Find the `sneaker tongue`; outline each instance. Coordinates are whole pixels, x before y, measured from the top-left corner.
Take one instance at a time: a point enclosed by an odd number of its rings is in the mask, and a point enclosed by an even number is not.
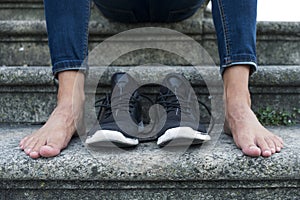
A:
[[[125,82],[122,84],[126,84],[125,80],[126,82],[126,79],[128,83],[128,79],[125,73],[116,73],[112,76],[111,81],[111,86],[112,90],[114,89],[117,84],[121,84],[119,82],[121,79],[121,82]]]
[[[181,75],[174,74],[170,74],[163,82],[163,86],[165,87],[161,87],[161,91],[163,94],[168,92],[168,90],[170,90],[176,95],[180,95],[180,96],[188,94],[189,88],[186,87],[185,80],[184,80],[185,78]]]
[[[177,101],[180,105],[181,110],[184,109],[189,108],[191,109],[186,112],[192,112],[192,110],[199,110],[198,107],[197,98],[195,94],[194,94],[191,86],[189,82],[183,75],[179,74],[175,73],[177,74],[170,74],[165,78],[163,82],[163,86],[160,91],[162,94],[166,94],[170,91],[171,91],[173,95],[168,97],[167,101],[172,101],[173,103]]]
[[[134,93],[134,91],[138,88],[138,84],[137,83],[129,74],[125,73],[116,73],[112,76],[111,83],[111,92],[117,92],[116,94],[122,95],[126,94],[130,94],[130,95]]]
[[[160,93],[164,94],[168,93],[169,90],[166,86],[165,84],[164,86],[160,87]]]

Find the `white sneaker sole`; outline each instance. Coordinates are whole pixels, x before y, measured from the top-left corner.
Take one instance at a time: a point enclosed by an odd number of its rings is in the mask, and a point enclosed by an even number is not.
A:
[[[164,146],[181,146],[190,145],[201,144],[207,141],[211,140],[211,138],[209,135],[196,131],[189,127],[175,127],[177,128],[172,128],[167,130],[163,135],[159,137],[157,141],[157,145],[161,147]]]
[[[135,139],[126,137],[121,133],[117,131],[107,130],[98,130],[94,135],[86,139],[85,143],[88,145],[95,147],[130,147],[138,145],[139,143],[138,139]]]

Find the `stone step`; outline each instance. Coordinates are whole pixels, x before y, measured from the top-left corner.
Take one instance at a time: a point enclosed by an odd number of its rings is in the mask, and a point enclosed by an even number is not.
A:
[[[180,199],[184,200],[217,199],[299,199],[300,193],[300,147],[299,126],[291,127],[270,127],[269,129],[284,138],[286,146],[281,153],[276,154],[269,158],[252,158],[243,155],[239,149],[235,146],[231,137],[220,133],[213,133],[215,139],[201,146],[172,150],[157,147],[156,143],[143,143],[136,148],[131,150],[111,149],[96,152],[84,147],[83,143],[78,137],[71,140],[70,145],[58,156],[54,158],[30,159],[18,147],[19,140],[40,127],[37,126],[0,126],[0,144],[1,148],[0,161],[0,199],[121,199],[127,200],[136,199]]]
[[[13,66],[46,66],[50,65],[50,59],[47,40],[42,0],[8,0],[0,2],[0,65]],[[101,42],[107,38],[120,32],[139,27],[162,27],[172,29],[180,32],[192,38],[201,44],[208,52],[216,63],[219,63],[216,40],[212,19],[203,14],[204,7],[192,17],[179,23],[163,24],[123,24],[110,21],[103,17],[93,4],[89,28],[90,32],[89,45],[90,51]],[[259,22],[257,33],[257,54],[260,65],[300,65],[300,38],[299,34],[300,26],[300,22]],[[115,61],[114,65],[121,65],[125,66],[134,65],[138,65],[146,63],[158,63],[170,65],[188,65],[187,61],[181,58],[172,56],[167,52],[159,50],[149,50],[141,50],[125,56]]]
[[[44,123],[56,105],[56,86],[54,85],[52,73],[50,67],[0,67],[0,123]],[[113,73],[120,71],[131,73],[136,80],[139,80],[142,85],[148,84],[143,91],[154,100],[159,88],[156,84],[158,83],[169,73],[175,72],[184,74],[190,82],[201,101],[208,105],[214,111],[216,111],[216,117],[221,119],[223,110],[222,105],[222,81],[220,76],[218,67],[203,66],[199,67],[184,66],[162,67],[153,66],[147,67],[120,67],[91,67],[87,82],[86,92],[87,94],[87,105],[91,106],[94,105],[95,95],[101,96],[110,91],[110,78]],[[250,90],[252,94],[253,109],[257,112],[260,108],[264,110],[268,107],[275,110],[284,110],[291,114],[294,108],[300,109],[299,105],[300,99],[300,66],[263,66],[251,77],[250,84]],[[102,86],[96,90],[97,82]],[[299,123],[299,115],[295,121]],[[203,114],[206,120],[208,114]],[[144,111],[147,113],[147,106]],[[144,103],[149,104],[149,102]]]

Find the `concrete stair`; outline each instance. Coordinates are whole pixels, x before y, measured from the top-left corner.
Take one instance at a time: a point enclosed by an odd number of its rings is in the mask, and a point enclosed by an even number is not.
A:
[[[0,142],[1,149],[0,162],[0,200],[9,199],[212,199],[298,199],[300,195],[300,167],[299,150],[300,118],[295,119],[296,125],[291,127],[267,127],[285,139],[286,147],[282,152],[269,158],[252,158],[244,156],[234,144],[232,138],[221,133],[223,116],[221,112],[212,112],[217,121],[216,128],[212,134],[213,140],[204,145],[187,149],[168,150],[159,148],[153,143],[143,143],[135,149],[124,151],[105,150],[96,153],[86,148],[80,138],[75,137],[69,146],[58,157],[47,159],[43,158],[35,160],[29,158],[17,147],[20,139],[37,129],[44,123],[56,104],[56,88],[52,77],[43,10],[43,0],[6,0],[0,2]],[[275,110],[285,110],[290,113],[295,108],[300,108],[300,23],[258,22],[257,49],[260,68],[251,78],[250,87],[252,95],[253,108],[256,112],[261,108],[270,107]],[[101,77],[101,87],[96,93],[99,97],[110,90],[109,78],[116,71],[129,71],[135,73],[137,79],[154,82],[171,71],[182,73],[188,78],[200,99],[211,108],[211,101],[222,98],[221,84],[218,67],[210,66],[193,67],[185,59],[160,50],[147,49],[126,54],[114,61],[105,76],[101,76],[102,71],[92,67],[86,85],[91,85]],[[108,37],[129,29],[147,26],[165,27],[184,33],[200,43],[212,57],[214,62],[218,64],[216,40],[212,21],[208,13],[199,12],[191,18],[179,23],[167,24],[141,24],[131,25],[112,22],[106,19],[93,6],[91,16],[89,45],[90,51]],[[145,90],[147,96],[154,97],[157,93],[158,86],[150,85]],[[207,91],[206,77],[215,77],[211,82],[214,87],[213,94]],[[167,66],[136,67],[145,63],[159,63]],[[93,99],[94,92],[87,86],[88,99]],[[209,116],[204,114],[204,119],[209,121]],[[222,105],[221,100],[218,105]]]
[[[95,152],[88,151],[78,137],[73,139],[68,147],[58,157],[47,159],[40,159],[34,160],[27,157],[17,146],[20,139],[38,128],[38,126],[20,126],[14,127],[2,126],[0,130],[0,143],[1,147],[0,164],[0,199],[105,199],[188,199],[292,199],[297,200],[300,195],[299,184],[300,186],[299,133],[300,127],[274,127],[270,129],[285,139],[286,147],[282,152],[269,158],[252,158],[244,156],[238,148],[234,145],[231,137],[226,135],[217,133],[212,141],[203,146],[184,149],[171,150],[158,148],[155,143],[144,143],[134,149],[126,151],[116,150],[106,150]]]
[[[213,140],[201,146],[184,149],[171,150],[158,148],[155,143],[143,143],[137,148],[125,151],[107,149],[96,153],[85,147],[80,138],[75,137],[67,148],[56,158],[34,160],[27,157],[17,146],[20,139],[41,127],[36,124],[44,123],[54,106],[56,89],[53,83],[50,67],[1,67],[0,72],[1,105],[0,144],[1,148],[0,163],[0,199],[128,199],[297,199],[300,195],[299,191],[300,180],[299,139],[300,129],[298,120],[296,127],[267,127],[284,138],[286,147],[282,152],[269,158],[252,158],[242,155],[241,151],[235,146],[231,137],[222,133],[222,124],[216,124],[214,130],[211,134]],[[261,68],[252,78],[251,85],[254,103],[258,106],[265,105],[288,109],[299,105],[299,67],[292,66],[288,67],[269,66]],[[176,67],[177,72],[184,72],[204,102],[210,103],[203,79],[191,72],[191,67]],[[108,76],[102,80],[104,88],[98,92],[98,96],[109,90],[109,81]],[[206,67],[202,71],[206,73],[218,74],[218,69],[214,67]],[[125,71],[127,67],[112,67],[111,74],[115,71]],[[162,75],[167,69],[157,68],[154,74]],[[97,77],[98,73],[93,73],[94,69],[91,69],[91,78]],[[140,73],[142,78],[154,78],[145,76],[147,72]],[[221,97],[221,93],[214,93],[213,97]],[[154,91],[150,90],[147,95],[154,95]],[[265,76],[273,81],[264,81]],[[221,113],[213,113],[216,118]]]
[[[0,121],[3,123],[44,123],[56,105],[56,87],[53,80],[51,69],[48,67],[0,67],[0,91],[1,95],[0,102],[1,106],[0,111]],[[141,80],[145,83],[154,82],[164,77],[167,73],[176,72],[184,74],[191,83],[199,97],[203,102],[210,106],[212,96],[218,100],[220,105],[222,105],[222,85],[217,85],[214,94],[209,94],[206,82],[205,77],[213,77],[215,83],[211,82],[210,84],[221,84],[221,79],[218,67],[199,67],[183,66],[159,67],[122,67],[108,67],[109,70],[104,77],[102,72],[107,68],[103,67],[103,71],[98,68],[91,68],[87,82],[88,86],[99,81],[101,87],[95,92],[95,88],[91,88],[87,87],[86,91],[87,95],[96,95],[101,96],[110,91],[110,78],[112,74],[119,71],[124,72],[130,72],[136,74],[135,78]],[[250,88],[252,94],[253,108],[255,112],[268,106],[276,110],[283,110],[292,112],[293,108],[299,108],[300,78],[300,67],[296,66],[261,66],[258,72],[251,77]],[[158,86],[152,85],[145,88],[145,94],[153,98],[157,93]],[[87,99],[93,99],[93,97],[87,96]],[[299,115],[297,120],[299,123]]]

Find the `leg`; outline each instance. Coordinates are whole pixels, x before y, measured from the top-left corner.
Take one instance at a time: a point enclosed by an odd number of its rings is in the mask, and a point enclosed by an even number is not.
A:
[[[225,112],[227,121],[235,142],[238,147],[241,148],[244,154],[251,156],[270,156],[276,152],[280,152],[281,148],[283,148],[283,143],[282,139],[270,132],[261,125],[257,119],[255,115],[251,109],[251,105],[250,94],[248,90],[248,80],[250,71],[250,67],[246,65],[236,65],[236,66],[226,69],[223,76],[224,80],[224,88]]]
[[[75,126],[81,119],[83,113],[84,93],[84,71],[87,69],[80,67],[87,54],[88,20],[89,22],[90,0],[79,0],[75,3],[71,0],[65,0],[61,1],[55,0],[44,0],[50,51],[53,67],[53,72],[59,81],[59,86],[57,100],[57,106],[46,123],[42,128],[23,139],[20,143],[20,147],[24,150],[26,154],[33,158],[37,158],[41,156],[46,157],[50,157],[58,155],[62,149],[66,147],[76,130]]]
[[[251,109],[251,105],[250,94],[248,88],[249,75],[256,70],[256,53],[255,49],[256,33],[256,8],[257,4],[256,0],[213,0],[213,14],[215,26],[218,38],[218,42],[221,65],[221,72],[223,76],[224,84],[224,95],[226,120],[228,128],[230,129],[236,144],[246,155],[253,156],[263,156],[267,157],[279,151],[283,148],[283,143],[282,139],[265,129],[259,122]]]
[[[58,73],[59,84],[60,82],[57,100],[57,106],[54,110],[46,123],[42,128],[28,136],[23,139],[20,143],[20,147],[24,150],[26,154],[33,158],[37,158],[41,156],[46,157],[50,157],[58,155],[63,148],[67,147],[70,140],[76,130],[76,126],[80,121],[82,117],[82,113],[84,100],[84,76],[81,72],[71,71],[67,71]],[[76,79],[76,86],[75,83],[75,78]]]

